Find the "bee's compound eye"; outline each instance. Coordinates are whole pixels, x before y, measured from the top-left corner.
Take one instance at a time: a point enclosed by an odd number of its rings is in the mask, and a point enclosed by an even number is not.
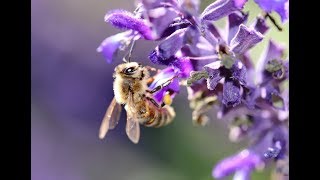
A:
[[[130,68],[126,68],[124,72],[126,73],[124,74],[132,74],[135,70],[135,68],[133,67],[128,67]]]

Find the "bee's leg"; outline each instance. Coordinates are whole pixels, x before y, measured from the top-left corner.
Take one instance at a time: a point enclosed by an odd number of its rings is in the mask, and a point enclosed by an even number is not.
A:
[[[156,87],[150,91],[148,89],[148,92],[152,94],[158,91],[167,86],[171,84],[174,79],[174,78],[179,77],[177,75],[175,76],[162,84]]]
[[[149,71],[153,71],[156,72],[154,71],[160,72],[160,70],[150,66],[143,66]],[[154,77],[149,77],[151,78],[147,79],[147,83],[148,85],[152,83],[154,81]]]
[[[154,77],[151,77],[147,79],[147,84],[149,85],[150,84],[154,81]]]
[[[147,96],[146,95],[146,99],[153,103],[156,107],[160,108],[160,105],[153,99]]]

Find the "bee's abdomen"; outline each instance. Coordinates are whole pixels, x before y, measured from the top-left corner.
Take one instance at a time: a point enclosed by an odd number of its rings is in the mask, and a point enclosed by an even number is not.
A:
[[[146,107],[148,107],[147,110],[146,115],[143,120],[142,124],[148,127],[161,127],[167,125],[172,122],[175,116],[175,112],[173,108],[171,106],[157,107],[152,103],[148,101],[146,101]]]

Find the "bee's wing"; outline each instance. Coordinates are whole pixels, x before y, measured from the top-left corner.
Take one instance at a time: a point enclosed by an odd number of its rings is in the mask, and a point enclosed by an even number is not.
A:
[[[109,127],[109,129],[114,129],[118,123],[119,121],[122,109],[122,108],[121,104],[117,103],[116,103],[114,107],[114,109],[111,115]]]
[[[136,106],[133,100],[133,94],[129,93],[128,98],[128,102],[126,106],[127,118],[126,128],[126,132],[130,140],[134,143],[138,143],[140,136],[140,127],[138,119],[136,116],[135,107]]]
[[[129,110],[130,114],[134,115],[135,113],[136,115],[136,105],[133,99],[134,99],[133,96],[134,95],[130,92],[129,91],[128,96],[126,107],[127,113]],[[127,114],[128,116],[128,113]]]
[[[110,104],[102,121],[99,132],[99,138],[102,139],[104,138],[107,133],[109,129],[113,129],[118,123],[120,116],[122,108],[121,105],[116,102],[115,98],[114,97]]]
[[[127,112],[127,119],[126,128],[126,132],[129,138],[133,143],[137,144],[139,140],[140,136],[140,128],[139,121],[133,117],[131,113],[128,110]]]

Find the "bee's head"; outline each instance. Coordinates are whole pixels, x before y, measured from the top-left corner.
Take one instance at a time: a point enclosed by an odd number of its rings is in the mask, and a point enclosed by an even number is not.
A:
[[[115,69],[115,73],[118,74],[122,75],[123,77],[140,78],[141,74],[141,71],[143,71],[143,69],[142,65],[136,62],[128,62],[118,65]]]

